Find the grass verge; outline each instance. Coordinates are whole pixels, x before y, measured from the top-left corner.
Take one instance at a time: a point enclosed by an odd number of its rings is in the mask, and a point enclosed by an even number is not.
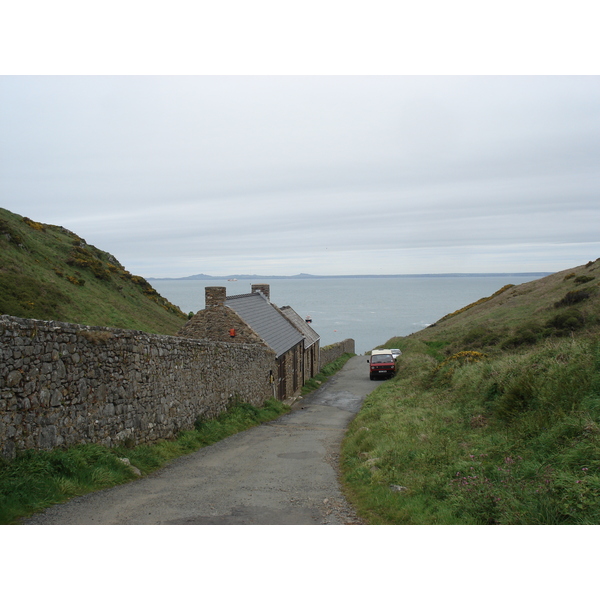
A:
[[[318,374],[314,377],[308,380],[302,388],[301,394],[304,396],[316,390],[330,377],[343,368],[347,361],[356,354],[351,353],[345,353],[337,359],[325,365]]]
[[[515,351],[488,355],[473,351],[463,351],[439,361],[431,355],[427,346],[408,339],[399,362],[399,375],[379,387],[366,400],[359,415],[353,421],[343,444],[341,464],[345,491],[363,519],[372,524],[600,524],[600,346],[595,335],[577,338],[552,339]]]
[[[144,475],[156,470],[175,458],[185,455],[232,435],[276,418],[290,410],[286,405],[271,398],[260,409],[244,402],[237,404],[213,420],[197,420],[194,430],[180,432],[175,439],[140,445],[132,448],[122,447],[108,448],[95,444],[81,445],[66,449],[56,449],[48,452],[31,450],[21,453],[12,461],[0,461],[0,524],[10,524],[57,503],[95,491],[124,483],[138,477],[131,466],[135,467]],[[120,459],[128,459],[130,466]]]

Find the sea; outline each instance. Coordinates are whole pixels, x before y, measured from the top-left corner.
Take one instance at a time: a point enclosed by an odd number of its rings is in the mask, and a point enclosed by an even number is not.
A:
[[[289,305],[302,317],[312,319],[311,326],[320,336],[321,347],[349,338],[355,339],[356,354],[363,354],[397,336],[404,336],[425,328],[444,316],[480,299],[491,295],[507,284],[517,285],[540,278],[550,273],[529,274],[489,274],[446,276],[346,277],[242,279],[233,281],[225,279],[149,279],[149,283],[163,296],[186,313],[204,309],[204,289],[208,286],[226,286],[228,296],[250,293],[252,284],[269,283],[271,302],[280,307]]]

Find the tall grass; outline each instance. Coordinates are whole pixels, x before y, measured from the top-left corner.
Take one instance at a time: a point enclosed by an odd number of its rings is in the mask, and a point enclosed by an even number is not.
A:
[[[373,523],[440,524],[566,524],[600,523],[600,346],[595,339],[562,339],[548,340],[530,349],[472,361],[459,357],[438,363],[424,352],[404,349],[397,377],[374,391],[351,426],[343,447],[342,462],[345,487],[364,518]]]
[[[145,444],[130,448],[124,447],[108,448],[94,444],[76,446],[65,450],[57,449],[48,452],[40,451],[27,451],[20,454],[12,461],[0,461],[0,524],[8,524],[55,504],[84,494],[130,481],[138,476],[132,467],[145,475],[163,466],[169,461],[259,424],[274,419],[290,410],[286,405],[272,398],[259,408],[246,403],[236,404],[216,419],[196,422],[194,430],[180,432],[176,439],[161,441],[152,445]],[[121,459],[127,459],[130,465]]]

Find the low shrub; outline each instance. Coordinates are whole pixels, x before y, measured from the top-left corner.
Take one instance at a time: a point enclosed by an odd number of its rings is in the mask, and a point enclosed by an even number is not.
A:
[[[10,243],[18,247],[23,245],[23,239],[7,221],[3,219],[0,219],[0,235],[5,237],[8,241]]]
[[[564,306],[571,306],[587,299],[591,296],[591,290],[588,288],[584,289],[578,290],[568,292],[562,299],[554,304],[555,308],[560,308]]]
[[[110,280],[110,273],[103,261],[94,254],[94,252],[87,247],[83,247],[76,243],[75,242],[66,260],[66,264],[80,268],[90,270],[96,278],[103,280]]]
[[[66,279],[71,283],[74,285],[80,286],[84,286],[85,284],[85,280],[81,278],[79,278],[72,276],[67,276]]]
[[[478,348],[482,348],[494,346],[500,342],[502,338],[499,332],[491,329],[491,328],[480,325],[469,330],[464,336],[462,340],[463,345],[467,347]]]
[[[585,324],[585,319],[581,312],[575,309],[570,309],[563,312],[550,319],[546,322],[546,326],[564,333],[577,330],[583,328]]]
[[[37,222],[36,222],[32,220],[27,217],[23,217],[23,221],[30,227],[35,230],[43,232],[47,231],[46,230],[44,224]]]
[[[510,349],[514,349],[526,345],[532,345],[541,340],[544,336],[544,330],[542,326],[534,322],[529,322],[516,329],[510,337],[501,344],[501,348],[505,350]]]

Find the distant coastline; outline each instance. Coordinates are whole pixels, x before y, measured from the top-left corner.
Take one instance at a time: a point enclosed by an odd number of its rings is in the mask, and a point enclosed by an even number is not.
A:
[[[303,273],[291,276],[275,275],[240,275],[212,276],[204,274],[199,274],[190,276],[174,278],[162,277],[146,277],[147,281],[209,280],[250,280],[291,279],[317,279],[350,278],[354,279],[361,278],[432,278],[465,277],[502,277],[509,276],[532,277],[543,277],[554,274],[552,272],[509,272],[505,273],[453,273],[431,274],[398,274],[378,275],[374,274],[360,275],[328,275],[322,276]]]

